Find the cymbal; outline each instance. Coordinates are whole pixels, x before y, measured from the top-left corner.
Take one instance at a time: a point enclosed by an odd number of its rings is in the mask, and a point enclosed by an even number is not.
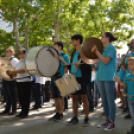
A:
[[[11,66],[11,62],[6,58],[0,57],[0,64],[10,64]]]
[[[95,64],[99,62],[99,61],[98,57],[97,59],[90,59],[88,58],[84,55],[82,50],[81,49],[80,56],[81,58],[84,63],[89,64]]]
[[[86,40],[83,45],[82,47],[82,51],[85,56],[90,59],[97,59],[98,58],[96,54],[93,52],[91,52],[92,47],[95,45],[100,53],[104,52],[103,51],[103,45],[100,39],[94,37],[90,38],[86,39]]]
[[[6,72],[8,71],[6,70],[11,70],[11,71],[15,70],[12,66],[11,62],[7,59],[5,58],[0,58],[0,75],[2,78],[3,79],[8,81],[12,81],[17,77],[13,76],[11,79],[10,75],[9,77]]]

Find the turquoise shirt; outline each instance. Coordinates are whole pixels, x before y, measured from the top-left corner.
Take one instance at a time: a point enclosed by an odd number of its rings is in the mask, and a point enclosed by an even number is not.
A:
[[[70,62],[69,56],[66,54],[64,53],[63,55],[63,52],[60,52],[59,54],[64,60],[66,62],[69,64]],[[64,62],[60,62],[60,67],[58,72],[61,74],[62,74],[63,77],[64,75],[64,71],[65,67],[63,63]]]
[[[95,75],[95,80],[98,80],[98,74],[99,66],[95,65],[96,74]]]
[[[73,75],[74,73],[76,77],[82,77],[81,69],[80,68],[76,68],[74,64],[72,65],[71,66],[71,72]],[[72,63],[78,63],[79,61],[78,57],[80,53],[81,49],[79,51],[74,53],[72,60]]]
[[[127,67],[126,75],[131,74],[131,72]],[[132,56],[130,57],[134,57],[134,52],[132,51],[128,54]],[[127,64],[129,57],[127,57],[126,60],[126,64]]]
[[[114,81],[114,77],[116,72],[116,50],[113,44],[110,44],[106,49],[106,46],[103,50],[102,56],[103,55],[105,57],[111,57],[111,59],[109,63],[107,65],[105,64],[100,60],[99,61],[99,65],[98,76],[98,80],[101,81]]]
[[[126,75],[126,72],[120,68],[119,72],[119,76],[121,80],[124,80]]]
[[[133,96],[134,95],[134,82],[130,80],[129,79],[134,79],[134,75],[131,74],[129,74],[125,77],[125,81],[124,82],[125,84],[127,84],[127,94],[128,96]],[[134,97],[131,98],[130,97],[128,97],[128,99],[129,101],[134,101]],[[128,79],[128,80],[127,79]]]

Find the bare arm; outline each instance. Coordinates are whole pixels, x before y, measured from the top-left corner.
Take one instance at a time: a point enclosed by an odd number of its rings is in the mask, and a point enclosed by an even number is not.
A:
[[[19,73],[24,73],[26,71],[23,69],[19,69],[21,70],[17,70],[11,71],[12,70],[7,70],[7,74],[10,75],[14,76]]]
[[[102,62],[107,65],[110,61],[111,59],[111,57],[106,57],[102,56],[102,54],[98,51],[96,46],[94,45],[91,51],[94,52],[95,52],[95,53]]]
[[[103,63],[107,65],[110,61],[111,59],[111,57],[106,57],[102,56],[102,55],[98,50],[95,52],[98,57]]]

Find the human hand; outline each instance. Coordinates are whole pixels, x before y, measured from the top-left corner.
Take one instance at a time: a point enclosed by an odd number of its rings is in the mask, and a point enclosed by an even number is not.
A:
[[[64,70],[64,73],[67,74],[68,73],[68,69],[67,66]]]
[[[97,50],[97,48],[94,44],[91,50],[91,52],[94,52],[94,54]]]
[[[60,61],[62,61],[62,57],[61,56],[57,56],[57,59]]]
[[[120,78],[118,77],[114,77],[114,81],[117,82],[121,83],[120,82]]]
[[[78,68],[80,67],[80,64],[78,63],[74,63],[75,67]]]

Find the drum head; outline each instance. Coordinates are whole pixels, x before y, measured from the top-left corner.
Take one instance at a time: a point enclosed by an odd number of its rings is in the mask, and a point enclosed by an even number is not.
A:
[[[86,57],[90,59],[97,59],[98,58],[95,53],[91,52],[91,50],[93,46],[93,45],[97,45],[96,46],[100,53],[104,52],[103,51],[103,45],[100,39],[92,37],[93,38],[90,38],[86,39],[86,40],[83,45],[82,47],[82,51],[85,56]]]
[[[58,52],[54,47],[48,46],[44,46],[38,53],[37,59],[36,63],[37,61],[37,66],[39,71],[42,75],[46,77],[50,77],[54,75],[58,70],[60,66],[60,63],[58,59],[57,60]]]

